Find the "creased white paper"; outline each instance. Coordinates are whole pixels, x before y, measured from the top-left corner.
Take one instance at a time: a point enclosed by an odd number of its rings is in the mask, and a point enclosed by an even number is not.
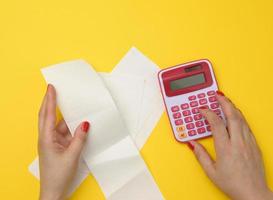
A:
[[[117,74],[115,75],[104,73],[99,73],[102,79],[105,84],[118,108],[125,123],[129,131],[132,138],[134,139],[137,134],[138,123],[143,94],[143,90],[145,85],[145,79],[143,78],[130,75],[121,75]]]
[[[96,72],[85,61],[78,60],[52,66],[42,70],[44,76],[47,82],[54,85],[58,94],[57,103],[68,126],[72,134],[73,134],[77,126],[83,121],[87,120],[92,124],[92,128],[87,140],[87,143],[83,151],[83,156],[89,169],[96,179],[105,195],[106,199],[119,199],[123,197],[133,200],[141,193],[145,192],[144,199],[163,199],[161,194],[149,171],[146,166],[132,140],[126,127],[110,94]],[[139,187],[134,187],[136,183]]]
[[[138,148],[140,150],[145,143],[154,127],[162,114],[163,110],[160,94],[156,79],[157,73],[159,69],[156,65],[135,48],[131,48],[129,52],[124,57],[115,68],[114,73],[110,74],[104,73],[100,73],[100,75],[111,94],[128,128],[130,133]],[[80,163],[76,176],[70,188],[69,193],[70,194],[79,186],[88,175],[89,171],[83,160]],[[29,167],[30,172],[39,179],[39,169],[38,160],[37,157]]]
[[[156,124],[160,118],[164,109],[157,78],[157,74],[159,70],[159,67],[137,49],[133,46],[130,50],[123,58],[113,70],[112,73],[114,75],[118,74],[120,75],[124,74],[129,75],[133,75],[145,78],[145,85],[144,87],[142,104],[140,112],[137,133],[139,134],[134,137],[135,142],[140,150],[146,142]]]

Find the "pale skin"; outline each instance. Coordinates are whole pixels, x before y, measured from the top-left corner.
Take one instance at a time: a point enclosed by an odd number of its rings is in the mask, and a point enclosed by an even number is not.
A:
[[[234,200],[273,200],[273,194],[268,187],[266,182],[262,158],[260,150],[252,133],[243,115],[231,102],[227,97],[222,96],[220,92],[217,96],[218,101],[222,108],[226,117],[227,123],[227,129],[224,123],[215,113],[208,109],[200,109],[200,113],[208,120],[212,130],[216,155],[216,160],[213,160],[204,147],[199,143],[191,140],[190,144],[198,161],[211,181],[228,196]],[[56,93],[53,86],[49,85],[39,113],[39,143],[38,147],[39,151],[40,173],[40,200],[61,200],[66,198],[66,193],[76,173],[80,158],[85,142],[89,128],[89,123],[85,122],[81,123],[75,132],[74,136],[72,137],[64,121],[57,122],[56,117]]]
[[[261,152],[258,146],[254,136],[246,120],[240,110],[237,109],[231,101],[220,92],[216,95],[219,103],[225,115],[227,123],[225,127],[224,121],[219,118],[214,112],[208,109],[199,109],[201,114],[206,118],[211,126],[216,154],[216,160],[213,160],[204,147],[195,141],[190,142],[191,146],[193,146],[195,155],[200,164],[207,175],[216,186],[229,196],[233,200],[273,200],[273,194],[267,186]]]
[[[40,177],[40,200],[60,200],[65,199],[67,190],[73,179],[76,173],[81,153],[86,139],[89,126],[88,122],[81,123],[76,130],[74,136],[72,137],[65,122],[62,119],[58,124],[56,121],[56,93],[53,86],[49,85],[39,112],[39,136],[38,149],[39,155]]]

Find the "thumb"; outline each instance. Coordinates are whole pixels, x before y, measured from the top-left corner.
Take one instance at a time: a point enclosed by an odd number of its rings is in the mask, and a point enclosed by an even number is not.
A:
[[[77,127],[77,128],[71,142],[69,147],[69,151],[77,157],[80,156],[81,153],[85,143],[89,129],[90,125],[91,124],[87,121],[83,122]]]
[[[215,166],[214,161],[209,154],[202,144],[199,143],[195,141],[189,141],[189,145],[193,151],[198,161],[205,172],[210,179],[213,179],[215,172]]]

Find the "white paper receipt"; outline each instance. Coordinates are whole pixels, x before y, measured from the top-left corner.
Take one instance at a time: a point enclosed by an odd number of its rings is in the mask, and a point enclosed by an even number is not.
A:
[[[132,200],[157,200],[164,199],[154,180],[134,143],[131,138],[129,133],[110,94],[100,78],[91,66],[82,60],[78,60],[55,65],[44,69],[43,68],[42,72],[47,82],[51,84],[56,88],[58,105],[67,124],[71,132],[74,133],[75,129],[81,122],[86,120],[90,122],[92,127],[88,136],[87,142],[83,152],[83,157],[90,171],[96,179],[102,190],[106,198],[112,200],[121,200],[125,199]]]

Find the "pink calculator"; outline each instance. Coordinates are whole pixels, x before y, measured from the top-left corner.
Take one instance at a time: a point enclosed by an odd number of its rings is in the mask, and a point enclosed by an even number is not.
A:
[[[209,136],[211,135],[211,130],[207,120],[205,120],[199,112],[199,107],[204,106],[214,111],[220,118],[224,119],[223,113],[215,96],[218,89],[217,83],[211,63],[207,60],[198,60],[190,63],[182,64],[162,70],[158,73],[158,77],[162,95],[173,132],[177,141],[181,142],[185,142]]]

